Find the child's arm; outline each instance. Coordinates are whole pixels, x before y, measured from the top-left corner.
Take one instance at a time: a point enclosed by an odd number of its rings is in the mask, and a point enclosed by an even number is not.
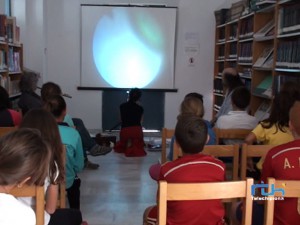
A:
[[[75,151],[75,156],[74,160],[75,162],[74,169],[76,173],[82,171],[84,167],[84,161],[83,148],[81,138],[78,132],[76,131],[77,133]]]
[[[52,214],[55,212],[57,206],[58,194],[58,185],[54,184],[50,184],[47,189],[46,194],[46,200],[45,209],[47,213]]]

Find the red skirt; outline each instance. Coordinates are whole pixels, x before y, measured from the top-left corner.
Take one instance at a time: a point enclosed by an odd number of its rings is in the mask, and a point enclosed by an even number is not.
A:
[[[128,157],[138,157],[147,155],[144,149],[144,143],[142,127],[140,126],[135,126],[133,127],[126,127],[121,129],[120,134],[120,139],[116,144],[114,148],[114,151],[118,153],[123,153]]]

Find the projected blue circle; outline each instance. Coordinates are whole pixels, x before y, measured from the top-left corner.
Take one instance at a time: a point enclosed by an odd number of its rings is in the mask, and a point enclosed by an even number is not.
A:
[[[162,32],[159,28],[159,24],[146,13],[130,14],[123,8],[115,8],[111,13],[100,19],[95,29],[93,40],[93,54],[94,62],[99,73],[107,83],[114,87],[121,88],[126,88],[137,87],[141,88],[146,86],[155,79],[161,69],[164,60],[163,47],[164,43],[163,42]]]

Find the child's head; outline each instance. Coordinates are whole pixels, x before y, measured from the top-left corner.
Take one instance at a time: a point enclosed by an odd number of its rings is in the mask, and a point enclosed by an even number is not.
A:
[[[64,99],[61,95],[53,95],[52,97],[51,95],[44,105],[44,108],[48,111],[52,113],[56,119],[63,118],[66,114],[66,103]]]
[[[268,118],[262,122],[264,128],[269,128],[274,125],[276,125],[281,131],[285,132],[285,131],[284,127],[288,127],[289,123],[289,112],[295,101],[300,99],[299,89],[295,88],[294,83],[288,83],[284,84],[283,87],[278,94],[276,94],[273,100],[272,104],[269,118]]]
[[[300,98],[297,102],[296,100],[295,102],[291,108],[289,114],[290,119],[289,124],[289,126],[292,131],[295,137],[296,136],[298,139],[300,136],[300,103]]]
[[[19,84],[19,85],[21,92],[32,92],[36,90],[37,89],[37,85],[38,81],[40,75],[34,72],[30,71],[24,71],[22,76],[21,77]]]
[[[27,129],[24,128],[11,132],[0,139],[0,185],[5,186],[14,186],[22,183],[29,178],[29,180],[25,183],[30,184],[42,185],[49,172],[50,150],[48,145],[42,138],[39,131],[34,129]]]
[[[185,114],[198,116],[202,118],[204,115],[204,109],[203,102],[199,99],[201,98],[191,96],[189,97],[185,97],[180,106],[180,115],[184,115]]]
[[[231,97],[231,101],[234,108],[236,108],[240,110],[244,110],[249,106],[250,102],[250,98],[251,98],[249,90],[245,87],[241,86],[234,89],[234,90]]]
[[[49,112],[43,109],[31,109],[25,116],[20,124],[20,128],[31,128],[39,130],[43,139],[47,141],[51,147],[52,158],[51,156],[50,164],[49,175],[51,183],[59,183],[63,181],[64,177],[64,164],[62,156],[63,152],[63,145],[61,141],[60,133],[59,132],[57,123],[53,115]],[[59,176],[56,178],[57,172],[57,168],[59,171]]]
[[[186,115],[180,115],[178,118],[175,130],[175,138],[177,142],[181,148],[184,153],[189,154],[196,154],[202,151],[204,146],[206,143],[208,136],[207,126],[206,125],[204,121],[198,116],[194,115],[190,115],[184,114]]]
[[[190,92],[192,93],[188,93],[185,97],[185,98],[190,97],[195,97],[201,100],[202,104],[203,102],[203,95],[200,94],[196,92]]]
[[[131,101],[135,102],[139,100],[140,100],[140,99],[142,95],[142,94],[141,90],[137,88],[134,88],[130,90],[129,95],[129,101]]]
[[[62,94],[62,90],[61,90],[60,86],[53,82],[48,82],[44,84],[43,85],[41,91],[41,97],[44,102],[46,102],[51,96],[56,95],[60,95]]]
[[[222,79],[224,88],[229,90],[230,91],[234,90],[237,87],[242,86],[244,85],[240,78],[240,77],[237,70],[234,68],[225,68],[223,71],[222,75]]]

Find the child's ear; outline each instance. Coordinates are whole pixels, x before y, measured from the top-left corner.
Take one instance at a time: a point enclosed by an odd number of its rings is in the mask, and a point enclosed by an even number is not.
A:
[[[209,142],[210,138],[210,136],[208,134],[207,137],[206,144]]]

